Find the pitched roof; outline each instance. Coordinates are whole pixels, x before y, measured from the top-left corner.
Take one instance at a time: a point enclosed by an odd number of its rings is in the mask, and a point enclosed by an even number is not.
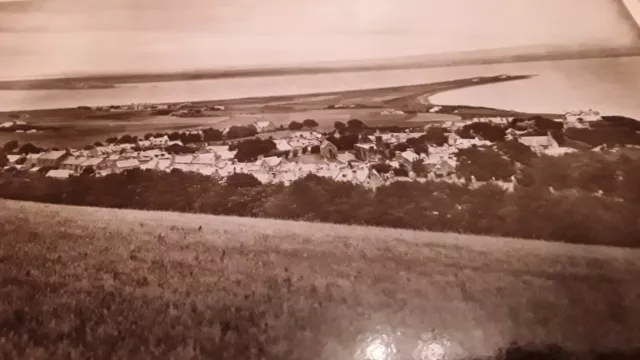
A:
[[[46,175],[46,177],[57,178],[67,178],[74,173],[72,172],[74,171],[60,169],[56,169],[54,170],[50,170]]]
[[[278,151],[289,151],[293,150],[292,146],[289,144],[287,140],[279,139],[275,140],[273,140],[276,145]]]
[[[337,157],[338,161],[345,163],[356,160],[355,156],[353,154],[349,153],[340,153],[342,154],[338,154]]]
[[[223,152],[219,152],[218,154],[221,160],[230,160],[234,158],[237,151],[221,151]]]
[[[14,163],[23,156],[21,155],[7,155],[7,158],[10,163]]]
[[[402,157],[407,160],[412,162],[420,159],[420,156],[415,153],[416,152],[410,151],[405,151],[400,154],[401,156]]]
[[[192,155],[176,155],[174,158],[174,163],[177,164],[189,164],[194,160],[194,156]]]
[[[57,151],[51,151],[44,153],[41,157],[40,155],[39,159],[44,160],[57,160],[64,156],[66,153],[66,151],[64,150],[61,150]]]
[[[264,158],[262,164],[265,164],[269,166],[277,166],[281,164],[283,159],[279,157],[275,156],[270,157]]]
[[[193,163],[198,164],[202,164],[211,165],[216,163],[217,161],[217,155],[214,153],[207,153],[203,154],[200,154],[196,155],[192,162]]]
[[[548,136],[524,136],[517,139],[523,144],[532,147],[543,147],[552,146],[553,144],[552,139]]]
[[[62,162],[63,165],[79,165],[86,161],[88,159],[85,157],[71,157]]]
[[[141,165],[137,159],[126,159],[128,160],[124,160],[116,161],[116,166],[119,168],[126,168],[137,167]]]
[[[88,159],[79,165],[84,166],[94,166],[99,164],[105,160],[102,158],[96,157],[92,157],[94,158],[88,158]]]

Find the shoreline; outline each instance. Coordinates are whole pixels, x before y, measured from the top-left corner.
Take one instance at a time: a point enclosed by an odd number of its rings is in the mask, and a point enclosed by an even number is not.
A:
[[[168,102],[151,102],[155,105],[175,105],[183,103],[190,103],[194,105],[201,105],[214,103],[222,105],[236,105],[259,104],[269,105],[274,102],[292,102],[305,103],[303,102],[322,103],[326,101],[313,99],[324,96],[342,97],[344,99],[363,97],[379,97],[380,93],[391,92],[412,92],[411,94],[399,97],[393,100],[407,99],[419,97],[424,99],[420,101],[409,101],[413,104],[428,105],[440,105],[430,102],[430,98],[441,93],[456,90],[485,85],[489,85],[528,79],[538,75],[521,75],[480,76],[471,78],[464,78],[437,82],[373,88],[354,89],[323,92],[276,94],[272,95],[196,100],[179,100]],[[54,108],[37,108],[22,110],[14,110],[0,111],[0,115],[15,112],[27,114],[44,111],[62,111],[74,109],[77,107],[58,107]],[[58,89],[62,91],[73,91],[73,89]],[[110,104],[114,105],[129,105],[127,104]],[[33,91],[31,90],[15,90],[19,91]],[[475,83],[474,79],[481,79]],[[387,104],[392,101],[383,101]],[[90,89],[77,89],[81,90],[92,90]],[[508,76],[502,79],[501,76]],[[5,90],[0,89],[0,93]],[[86,104],[77,104],[81,106]],[[476,107],[485,108],[480,106]]]

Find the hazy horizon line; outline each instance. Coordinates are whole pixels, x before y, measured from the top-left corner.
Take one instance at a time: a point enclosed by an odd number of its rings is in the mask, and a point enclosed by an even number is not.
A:
[[[517,47],[503,47],[478,50],[472,50],[368,59],[361,59],[334,61],[325,61],[313,63],[303,63],[256,66],[251,65],[234,67],[228,66],[179,70],[155,71],[108,71],[63,73],[12,78],[0,77],[0,82],[51,80],[78,80],[95,78],[107,80],[110,78],[144,76],[204,76],[208,74],[212,77],[221,76],[231,73],[237,73],[234,77],[270,76],[269,71],[274,75],[287,75],[287,71],[293,74],[300,71],[337,72],[388,70],[396,70],[416,68],[459,67],[465,66],[544,61],[555,61],[574,60],[582,57],[587,58],[632,57],[640,56],[640,44],[631,46],[606,48],[601,46],[590,47],[547,45],[540,44]],[[544,47],[556,49],[549,51],[528,52],[500,55],[487,55],[483,58],[480,54],[503,51],[507,52],[522,49],[539,49]],[[453,57],[474,54],[478,57],[469,59],[460,58],[452,59]],[[251,74],[251,72],[267,72],[264,74]]]

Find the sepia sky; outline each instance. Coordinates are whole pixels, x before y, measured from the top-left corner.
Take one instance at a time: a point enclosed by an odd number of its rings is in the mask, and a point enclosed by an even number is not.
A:
[[[637,24],[632,24],[620,15],[619,0],[303,0],[28,0],[16,1],[0,0],[0,78],[95,72],[185,70],[234,66],[283,65],[321,61],[358,60],[400,56],[531,45],[628,45],[637,41]],[[629,4],[640,7],[640,0],[625,0]]]

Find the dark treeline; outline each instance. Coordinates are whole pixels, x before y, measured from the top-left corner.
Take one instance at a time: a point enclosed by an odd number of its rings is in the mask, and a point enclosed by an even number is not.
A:
[[[361,186],[312,175],[298,180],[286,187],[278,184],[262,185],[252,175],[234,174],[223,183],[207,176],[175,170],[170,173],[136,170],[101,177],[81,176],[60,180],[47,178],[42,175],[17,171],[3,173],[0,178],[0,197],[12,199],[61,204],[229,215],[315,221],[344,224],[372,225],[388,227],[538,239],[574,243],[640,247],[640,162],[626,157],[610,159],[603,155],[592,153],[558,157],[537,157],[519,175],[519,183],[511,193],[490,182],[476,187],[445,182],[396,182],[373,191]]]

